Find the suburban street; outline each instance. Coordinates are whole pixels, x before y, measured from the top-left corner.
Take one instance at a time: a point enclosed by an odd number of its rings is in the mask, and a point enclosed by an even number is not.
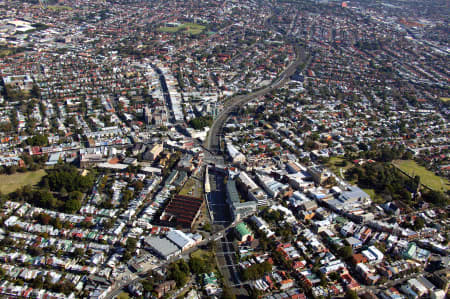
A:
[[[280,75],[280,76],[269,85],[259,90],[248,94],[235,96],[227,100],[225,104],[226,106],[217,116],[214,121],[209,132],[206,142],[206,148],[215,153],[220,153],[220,135],[224,124],[234,109],[241,106],[255,98],[266,94],[284,85],[295,72],[300,65],[305,62],[307,57],[305,48],[295,47],[296,54],[296,58]],[[309,65],[310,57],[305,65]]]
[[[113,284],[112,290],[110,292],[105,298],[113,298],[122,292],[122,290],[132,283],[145,279],[146,275],[152,271],[156,269],[164,267],[171,263],[176,261],[182,258],[187,259],[191,253],[195,251],[200,247],[207,244],[208,242],[213,241],[219,239],[230,229],[238,225],[241,221],[231,223],[229,226],[213,234],[209,237],[200,242],[195,246],[186,251],[172,259],[165,261],[161,261],[161,263],[155,265],[149,269],[138,274],[129,272],[131,273],[127,277],[127,279],[116,282],[116,284]]]

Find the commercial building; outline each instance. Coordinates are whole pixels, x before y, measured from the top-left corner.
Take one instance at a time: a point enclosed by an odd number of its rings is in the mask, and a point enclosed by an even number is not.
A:
[[[180,226],[184,228],[192,228],[195,222],[199,216],[204,203],[204,199],[188,196],[184,196],[178,195],[172,198],[164,210],[160,218],[161,222],[166,225],[175,226]]]
[[[240,223],[236,226],[235,231],[236,229],[236,235],[239,242],[246,242],[251,241],[253,240],[253,236],[250,230],[245,223]]]
[[[228,153],[231,159],[233,164],[240,164],[244,162],[245,162],[245,156],[234,147],[231,143],[227,143],[227,147]]]
[[[268,198],[267,193],[262,190],[248,175],[246,172],[240,172],[239,176],[239,180],[247,191],[248,195],[250,199],[257,202],[258,206],[264,206],[268,204]]]
[[[173,257],[181,253],[181,251],[178,246],[177,246],[168,239],[163,237],[148,237],[144,239],[144,241],[145,245],[153,252],[157,255],[166,260],[168,260]]]
[[[166,237],[183,251],[191,247],[195,244],[195,241],[191,238],[186,235],[186,234],[179,230],[173,230],[168,233]]]
[[[156,159],[163,150],[163,145],[161,144],[154,144],[152,148],[146,154],[146,158],[148,158],[148,160],[152,161],[156,160]]]
[[[236,186],[236,182],[233,180],[228,180],[226,186],[227,202],[229,206],[232,217],[233,215],[233,220],[238,220],[246,217],[256,212],[257,210],[257,202],[252,200],[245,202],[241,202]]]

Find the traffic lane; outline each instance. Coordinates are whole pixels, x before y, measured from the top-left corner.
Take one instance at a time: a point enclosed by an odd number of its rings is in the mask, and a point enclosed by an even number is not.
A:
[[[220,147],[219,142],[220,142],[218,134],[221,128],[226,120],[229,116],[230,112],[239,105],[241,105],[256,97],[263,95],[272,91],[278,88],[285,83],[290,76],[295,73],[297,68],[305,58],[305,49],[300,49],[296,46],[296,52],[297,56],[295,61],[285,70],[281,73],[279,78],[278,78],[270,85],[258,91],[245,95],[240,95],[233,98],[228,101],[228,105],[219,115],[214,122],[209,133],[207,140],[207,146],[209,150],[219,151]]]

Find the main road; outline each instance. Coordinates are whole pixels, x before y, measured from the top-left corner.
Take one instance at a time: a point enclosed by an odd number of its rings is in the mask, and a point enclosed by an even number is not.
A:
[[[220,150],[220,137],[223,126],[233,110],[245,104],[255,98],[269,93],[284,85],[303,62],[305,66],[310,62],[306,62],[306,50],[299,46],[295,46],[296,59],[281,73],[277,79],[267,86],[263,88],[247,94],[235,96],[229,99],[224,103],[225,107],[218,115],[215,119],[210,129],[206,143],[206,148],[210,151],[219,154]]]
[[[305,49],[298,46],[295,46],[296,59],[280,74],[278,78],[269,85],[263,88],[248,94],[235,96],[226,101],[226,106],[215,119],[210,129],[206,143],[206,148],[211,152],[218,154],[220,150],[220,137],[221,129],[231,113],[235,108],[245,104],[255,98],[269,93],[285,84],[301,64],[305,62],[305,66],[309,64],[310,58],[306,63],[306,53]],[[129,276],[127,280],[122,281],[118,281],[114,284],[109,292],[105,297],[105,299],[110,299],[115,297],[130,284],[144,279],[142,278],[152,270],[137,274],[134,273]],[[214,234],[187,252],[184,253],[169,261],[163,261],[153,269],[163,267],[170,263],[184,257],[192,251],[212,240],[221,239],[228,230],[236,226],[240,222],[235,222]]]
[[[184,259],[188,258],[192,252],[211,241],[216,241],[220,239],[232,228],[233,228],[244,220],[243,218],[242,220],[233,222],[228,226],[217,232],[200,242],[198,244],[179,255],[169,260],[163,260],[158,264],[155,265],[155,267],[140,273],[130,273],[126,280],[121,280],[117,281],[112,285],[111,289],[108,294],[103,298],[110,299],[114,298],[118,295],[131,284],[137,281],[141,281],[145,279],[146,275],[159,268],[165,267],[171,263],[183,258]]]

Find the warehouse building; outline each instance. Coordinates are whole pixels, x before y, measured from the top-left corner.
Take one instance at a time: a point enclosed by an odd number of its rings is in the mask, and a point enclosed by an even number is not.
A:
[[[160,218],[163,225],[174,226],[172,227],[179,226],[191,229],[198,218],[200,214],[202,208],[204,204],[204,200],[200,198],[178,195],[172,198],[164,210]]]
[[[183,232],[179,230],[172,230],[166,236],[168,240],[175,244],[183,251],[195,245],[195,241],[191,238],[189,237]]]
[[[148,237],[144,239],[144,242],[147,248],[154,253],[160,257],[166,260],[168,260],[173,257],[181,253],[181,251],[179,247],[168,239],[164,237]]]

